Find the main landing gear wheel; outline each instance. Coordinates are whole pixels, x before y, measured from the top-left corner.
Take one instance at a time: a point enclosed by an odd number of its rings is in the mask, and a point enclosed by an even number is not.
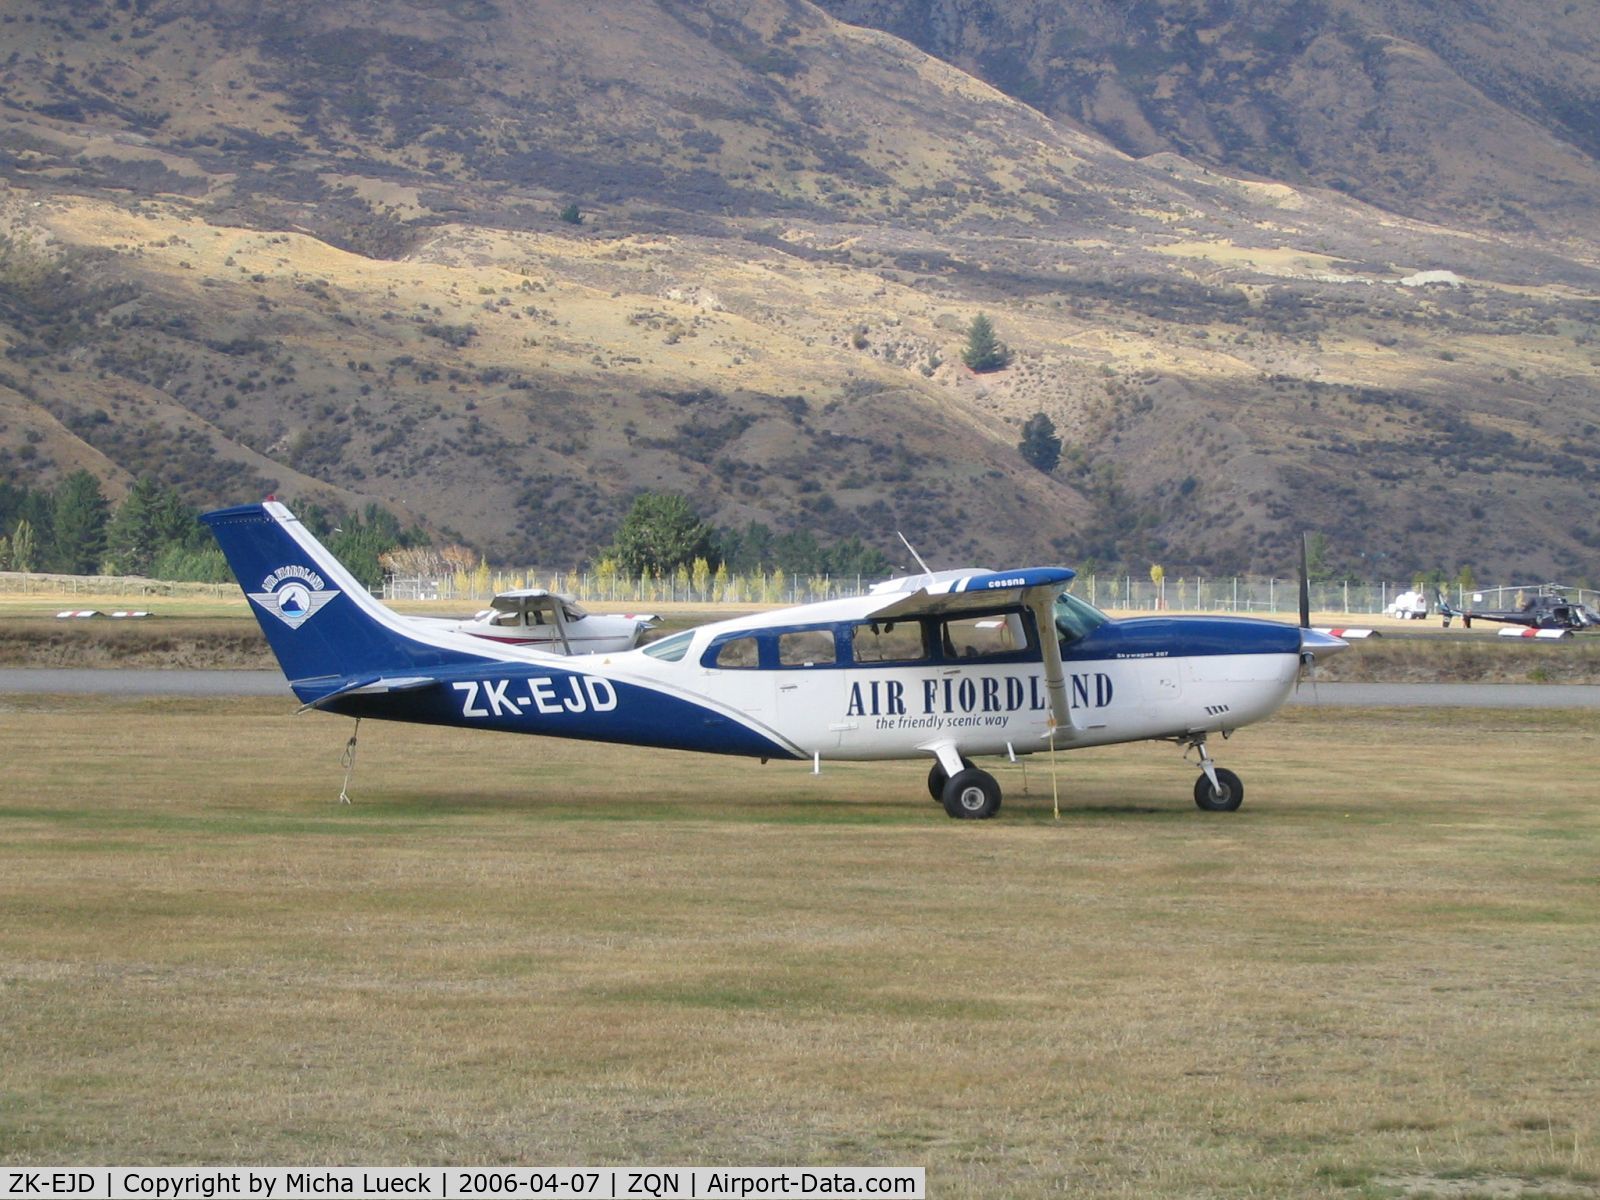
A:
[[[928,775],[928,786],[929,794],[936,803],[943,804],[944,789],[949,778],[942,764],[936,760]],[[973,769],[974,765],[971,760],[964,757],[960,760],[964,769]]]
[[[1203,772],[1197,780],[1194,791],[1195,803],[1203,810],[1217,812],[1229,812],[1237,810],[1241,805],[1244,794],[1242,783],[1236,773],[1224,768],[1217,767],[1215,771],[1218,786],[1214,788],[1209,778]]]
[[[997,781],[987,772],[974,768],[967,768],[950,777],[944,785],[942,801],[948,816],[958,819],[986,819],[995,815],[1001,804],[1001,792]]]

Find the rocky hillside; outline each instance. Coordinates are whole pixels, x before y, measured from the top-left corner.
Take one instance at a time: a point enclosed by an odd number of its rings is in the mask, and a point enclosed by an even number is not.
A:
[[[1591,4],[1498,0],[1442,5],[1426,0],[1140,0],[1134,2],[1031,0],[819,0],[842,19],[887,30],[1065,122],[1093,131],[1134,156],[1174,152],[1214,167],[1287,182],[1330,187],[1390,210],[1447,224],[1595,237],[1594,202],[1600,176],[1600,23]]]
[[[1593,340],[1600,283],[1593,242],[1463,207],[1453,225],[1400,217],[1329,190],[1230,176],[1171,152],[1138,158],[887,33],[852,26],[801,0],[619,0],[598,6],[480,0],[254,5],[235,0],[14,1],[0,18],[8,52],[0,78],[0,471],[34,483],[86,464],[117,490],[138,472],[158,472],[204,504],[279,495],[331,504],[378,502],[507,558],[571,564],[603,541],[638,488],[684,490],[719,525],[757,521],[897,549],[899,528],[941,562],[1055,560],[1287,571],[1298,528],[1323,530],[1336,567],[1398,576],[1435,566],[1568,575],[1592,572],[1600,478]],[[1006,370],[976,377],[958,361],[967,322],[986,311],[1015,356]],[[1022,421],[1047,412],[1069,443],[1061,466],[1045,476],[1015,453]]]

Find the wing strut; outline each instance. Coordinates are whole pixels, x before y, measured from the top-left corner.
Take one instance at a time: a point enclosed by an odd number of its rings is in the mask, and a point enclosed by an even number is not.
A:
[[[1044,669],[1044,683],[1051,707],[1052,722],[1049,736],[1053,748],[1058,728],[1072,731],[1073,725],[1065,683],[1065,673],[1054,618],[1054,603],[1060,584],[1026,588],[1023,593],[1024,601],[1034,616]]]

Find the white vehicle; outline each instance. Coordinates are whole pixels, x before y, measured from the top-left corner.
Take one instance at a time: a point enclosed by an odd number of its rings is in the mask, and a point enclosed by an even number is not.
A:
[[[1388,616],[1401,619],[1424,619],[1428,615],[1429,603],[1425,594],[1417,589],[1398,593],[1385,611]]]
[[[1061,567],[931,572],[881,584],[868,594],[715,622],[630,651],[566,658],[406,620],[379,604],[282,504],[269,502],[205,514],[293,689],[307,707],[347,715],[807,762],[818,771],[823,760],[919,759],[930,764],[928,789],[952,818],[991,818],[1001,806],[1000,786],[972,757],[1015,756],[1140,740],[1163,740],[1187,747],[1199,760],[1193,799],[1203,810],[1232,811],[1244,797],[1239,776],[1213,763],[1206,739],[1266,718],[1288,700],[1303,661],[1346,648],[1346,641],[1308,628],[1302,570],[1302,627],[1249,618],[1159,616],[1115,621],[1064,590],[1075,573]]]
[[[436,629],[463,633],[502,644],[525,647],[564,655],[606,653],[635,649],[646,631],[660,622],[658,614],[601,615],[588,613],[571,595],[536,588],[507,591],[496,595],[488,608],[465,620],[413,618],[417,623]]]

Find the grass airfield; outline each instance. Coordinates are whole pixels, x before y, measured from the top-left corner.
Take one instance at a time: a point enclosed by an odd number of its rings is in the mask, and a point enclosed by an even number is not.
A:
[[[1178,750],[1160,744],[1061,756],[1061,819],[1053,818],[1047,760],[998,769],[1008,799],[996,822],[952,823],[928,798],[916,763],[807,768],[365,722],[349,807],[337,803],[348,720],[293,715],[288,702],[0,697],[6,773],[0,792],[0,1160],[12,1164],[190,1163],[874,1164],[927,1166],[930,1196],[1599,1196],[1600,810],[1591,799],[1600,717],[1568,712],[1291,710],[1215,749],[1246,781],[1246,807],[1232,816],[1199,813]]]

